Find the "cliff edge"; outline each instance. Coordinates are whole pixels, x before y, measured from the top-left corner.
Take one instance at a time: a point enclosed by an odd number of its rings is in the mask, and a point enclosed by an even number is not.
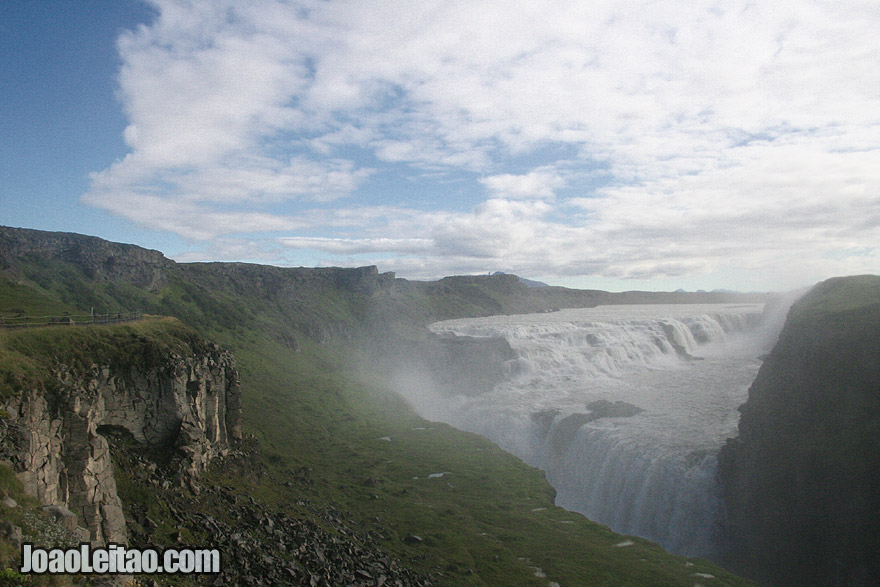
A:
[[[180,483],[199,475],[214,457],[226,453],[233,439],[241,439],[241,406],[238,376],[232,354],[200,339],[174,319],[155,319],[120,326],[50,327],[1,333],[0,354],[4,363],[0,403],[4,417],[0,427],[0,459],[11,466],[27,492],[46,505],[61,506],[76,514],[84,540],[97,545],[127,542],[126,524],[114,477],[109,435],[126,440],[153,455],[157,460],[174,461]]]
[[[764,362],[743,406],[738,438],[730,440],[719,455],[720,472],[728,513],[728,563],[733,569],[771,585],[880,585],[880,276],[858,276],[826,280],[813,288],[791,308],[777,344]]]

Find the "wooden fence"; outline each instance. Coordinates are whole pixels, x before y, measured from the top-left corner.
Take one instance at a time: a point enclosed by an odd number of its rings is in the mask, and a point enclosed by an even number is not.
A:
[[[6,329],[51,326],[68,326],[102,324],[112,324],[140,320],[143,316],[140,310],[130,312],[124,312],[101,314],[92,313],[88,314],[66,314],[62,316],[29,316],[20,314],[12,316],[0,315],[0,329]]]

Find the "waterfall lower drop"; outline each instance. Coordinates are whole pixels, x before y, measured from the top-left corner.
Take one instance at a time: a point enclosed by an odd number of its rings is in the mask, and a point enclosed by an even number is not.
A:
[[[717,534],[722,508],[716,484],[716,455],[726,438],[735,436],[738,417],[737,407],[743,403],[771,336],[759,327],[762,304],[720,305],[689,305],[611,306],[537,314],[447,321],[430,325],[433,332],[445,335],[506,337],[517,356],[506,365],[508,378],[488,393],[443,398],[443,408],[429,415],[465,430],[481,433],[529,463],[544,470],[557,492],[557,504],[580,513],[619,532],[646,537],[681,555],[717,557]]]

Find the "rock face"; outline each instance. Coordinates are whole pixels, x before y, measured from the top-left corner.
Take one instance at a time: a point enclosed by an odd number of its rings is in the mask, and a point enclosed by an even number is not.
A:
[[[145,249],[134,245],[115,243],[94,237],[71,233],[34,231],[0,226],[0,269],[14,270],[23,259],[38,258],[43,263],[49,260],[72,264],[80,269],[85,276],[96,281],[124,280],[149,291],[156,291],[166,283],[169,271],[176,265],[157,251]]]
[[[770,585],[880,585],[880,277],[863,276],[830,280],[818,285],[792,307],[778,342],[762,367],[743,406],[738,438],[728,442],[719,455],[721,480],[728,510],[728,562],[732,568]]]
[[[7,399],[3,407],[8,413],[0,455],[11,463],[27,491],[44,503],[63,505],[78,516],[80,525],[88,528],[90,541],[96,544],[123,543],[127,541],[122,505],[117,494],[107,433],[122,434],[141,447],[175,462],[181,480],[198,475],[214,457],[226,452],[232,440],[241,438],[241,407],[238,375],[231,354],[212,345],[207,352],[197,355],[169,355],[156,364],[94,365],[85,370],[61,366],[56,371],[52,391],[25,390],[17,397]]]

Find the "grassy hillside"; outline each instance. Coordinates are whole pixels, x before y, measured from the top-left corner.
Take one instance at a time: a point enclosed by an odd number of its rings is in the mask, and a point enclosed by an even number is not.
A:
[[[96,325],[87,327],[51,326],[21,329],[0,330],[0,398],[4,398],[26,389],[50,391],[55,383],[52,370],[60,365],[85,370],[94,364],[109,365],[154,364],[162,357],[172,353],[198,352],[205,343],[195,332],[174,318],[147,316],[141,321],[112,325]]]
[[[789,320],[795,323],[800,323],[823,327],[844,321],[849,322],[848,326],[868,328],[875,324],[880,313],[880,277],[873,275],[862,275],[829,279],[817,285],[798,301],[789,315]]]
[[[553,492],[542,474],[482,438],[419,418],[379,377],[367,382],[351,360],[353,348],[374,344],[377,331],[389,336],[412,335],[419,325],[439,318],[541,308],[552,298],[536,298],[506,277],[443,280],[432,284],[415,284],[359,270],[286,270],[239,264],[158,265],[147,286],[133,284],[128,274],[104,274],[50,252],[23,257],[7,254],[0,289],[0,315],[29,303],[64,311],[119,311],[132,309],[173,316],[200,334],[233,350],[241,373],[245,429],[259,440],[264,475],[241,475],[233,468],[213,472],[210,480],[279,510],[326,527],[326,511],[342,512],[357,538],[386,551],[440,585],[688,585],[747,584],[712,564],[667,554],[656,545],[637,538],[627,538],[553,505]],[[117,347],[130,336],[162,337],[162,332],[180,327],[176,321],[156,320],[131,326],[83,327],[63,332],[58,327],[3,333],[5,348],[16,355],[5,375],[10,390],[39,376],[49,346],[75,345],[81,350]],[[129,505],[148,509],[159,527],[150,539],[157,545],[175,544],[174,524],[160,495],[121,470],[120,492]],[[539,295],[589,306],[600,294],[560,292],[541,287]],[[206,500],[196,506],[217,517],[222,513]],[[196,539],[211,540],[202,528],[187,529]]]

